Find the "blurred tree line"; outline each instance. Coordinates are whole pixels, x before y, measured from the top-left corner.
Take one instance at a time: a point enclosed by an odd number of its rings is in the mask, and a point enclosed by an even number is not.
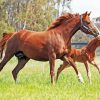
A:
[[[70,6],[70,2],[73,0],[0,0],[0,34],[1,36],[3,32],[9,32],[18,31],[22,29],[27,29],[35,31],[41,31],[46,30],[48,26],[49,26],[52,21],[56,19],[56,17],[60,16],[62,13],[66,11],[67,12],[71,10]],[[66,8],[68,9],[65,9]]]
[[[96,18],[96,21],[99,21],[100,23],[100,16]]]
[[[22,29],[28,29],[34,31],[42,31],[46,30],[49,25],[58,17],[62,14],[66,12],[72,12],[71,5],[72,0],[0,0],[0,37],[1,37],[3,32],[11,32],[18,31]],[[85,34],[78,31],[75,35],[72,40],[72,42],[82,42],[86,41],[87,42],[91,39],[90,36],[85,35]],[[99,18],[98,19],[99,21]]]

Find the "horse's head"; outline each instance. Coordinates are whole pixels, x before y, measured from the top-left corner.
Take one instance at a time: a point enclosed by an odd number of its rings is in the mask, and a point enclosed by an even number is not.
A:
[[[95,37],[99,35],[100,35],[100,33],[98,29],[93,23],[93,22],[90,21],[90,16],[89,18],[90,14],[91,13],[85,12],[84,14],[80,15],[80,30],[81,30],[87,34],[93,35]]]

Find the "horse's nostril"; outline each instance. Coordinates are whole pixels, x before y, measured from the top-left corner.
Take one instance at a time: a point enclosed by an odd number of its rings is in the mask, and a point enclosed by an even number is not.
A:
[[[100,35],[100,33],[97,33],[97,35]]]
[[[95,37],[100,35],[100,33],[95,33]]]

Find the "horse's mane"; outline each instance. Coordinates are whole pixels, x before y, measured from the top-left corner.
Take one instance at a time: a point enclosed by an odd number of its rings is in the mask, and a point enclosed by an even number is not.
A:
[[[74,16],[79,14],[77,14],[65,13],[65,14],[56,19],[48,28],[47,31],[55,28],[59,26],[64,22],[68,20]]]

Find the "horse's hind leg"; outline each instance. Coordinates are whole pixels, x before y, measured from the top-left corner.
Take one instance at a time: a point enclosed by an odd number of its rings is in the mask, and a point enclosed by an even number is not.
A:
[[[2,45],[0,52],[1,52],[0,55],[0,59],[4,58],[3,57],[3,53],[4,47]]]
[[[17,44],[15,43],[14,45],[14,40],[12,39],[13,40],[9,40],[6,45],[5,55],[0,63],[0,71],[1,71],[7,62],[13,57],[15,52],[16,52],[17,48]]]
[[[5,55],[3,59],[0,63],[0,71],[1,71],[7,62],[12,58],[14,54],[12,52],[8,52],[6,49]]]
[[[13,77],[16,83],[16,81],[18,72],[22,69],[29,60],[29,58],[25,58],[27,59],[18,59],[18,64],[17,65],[12,72]]]

